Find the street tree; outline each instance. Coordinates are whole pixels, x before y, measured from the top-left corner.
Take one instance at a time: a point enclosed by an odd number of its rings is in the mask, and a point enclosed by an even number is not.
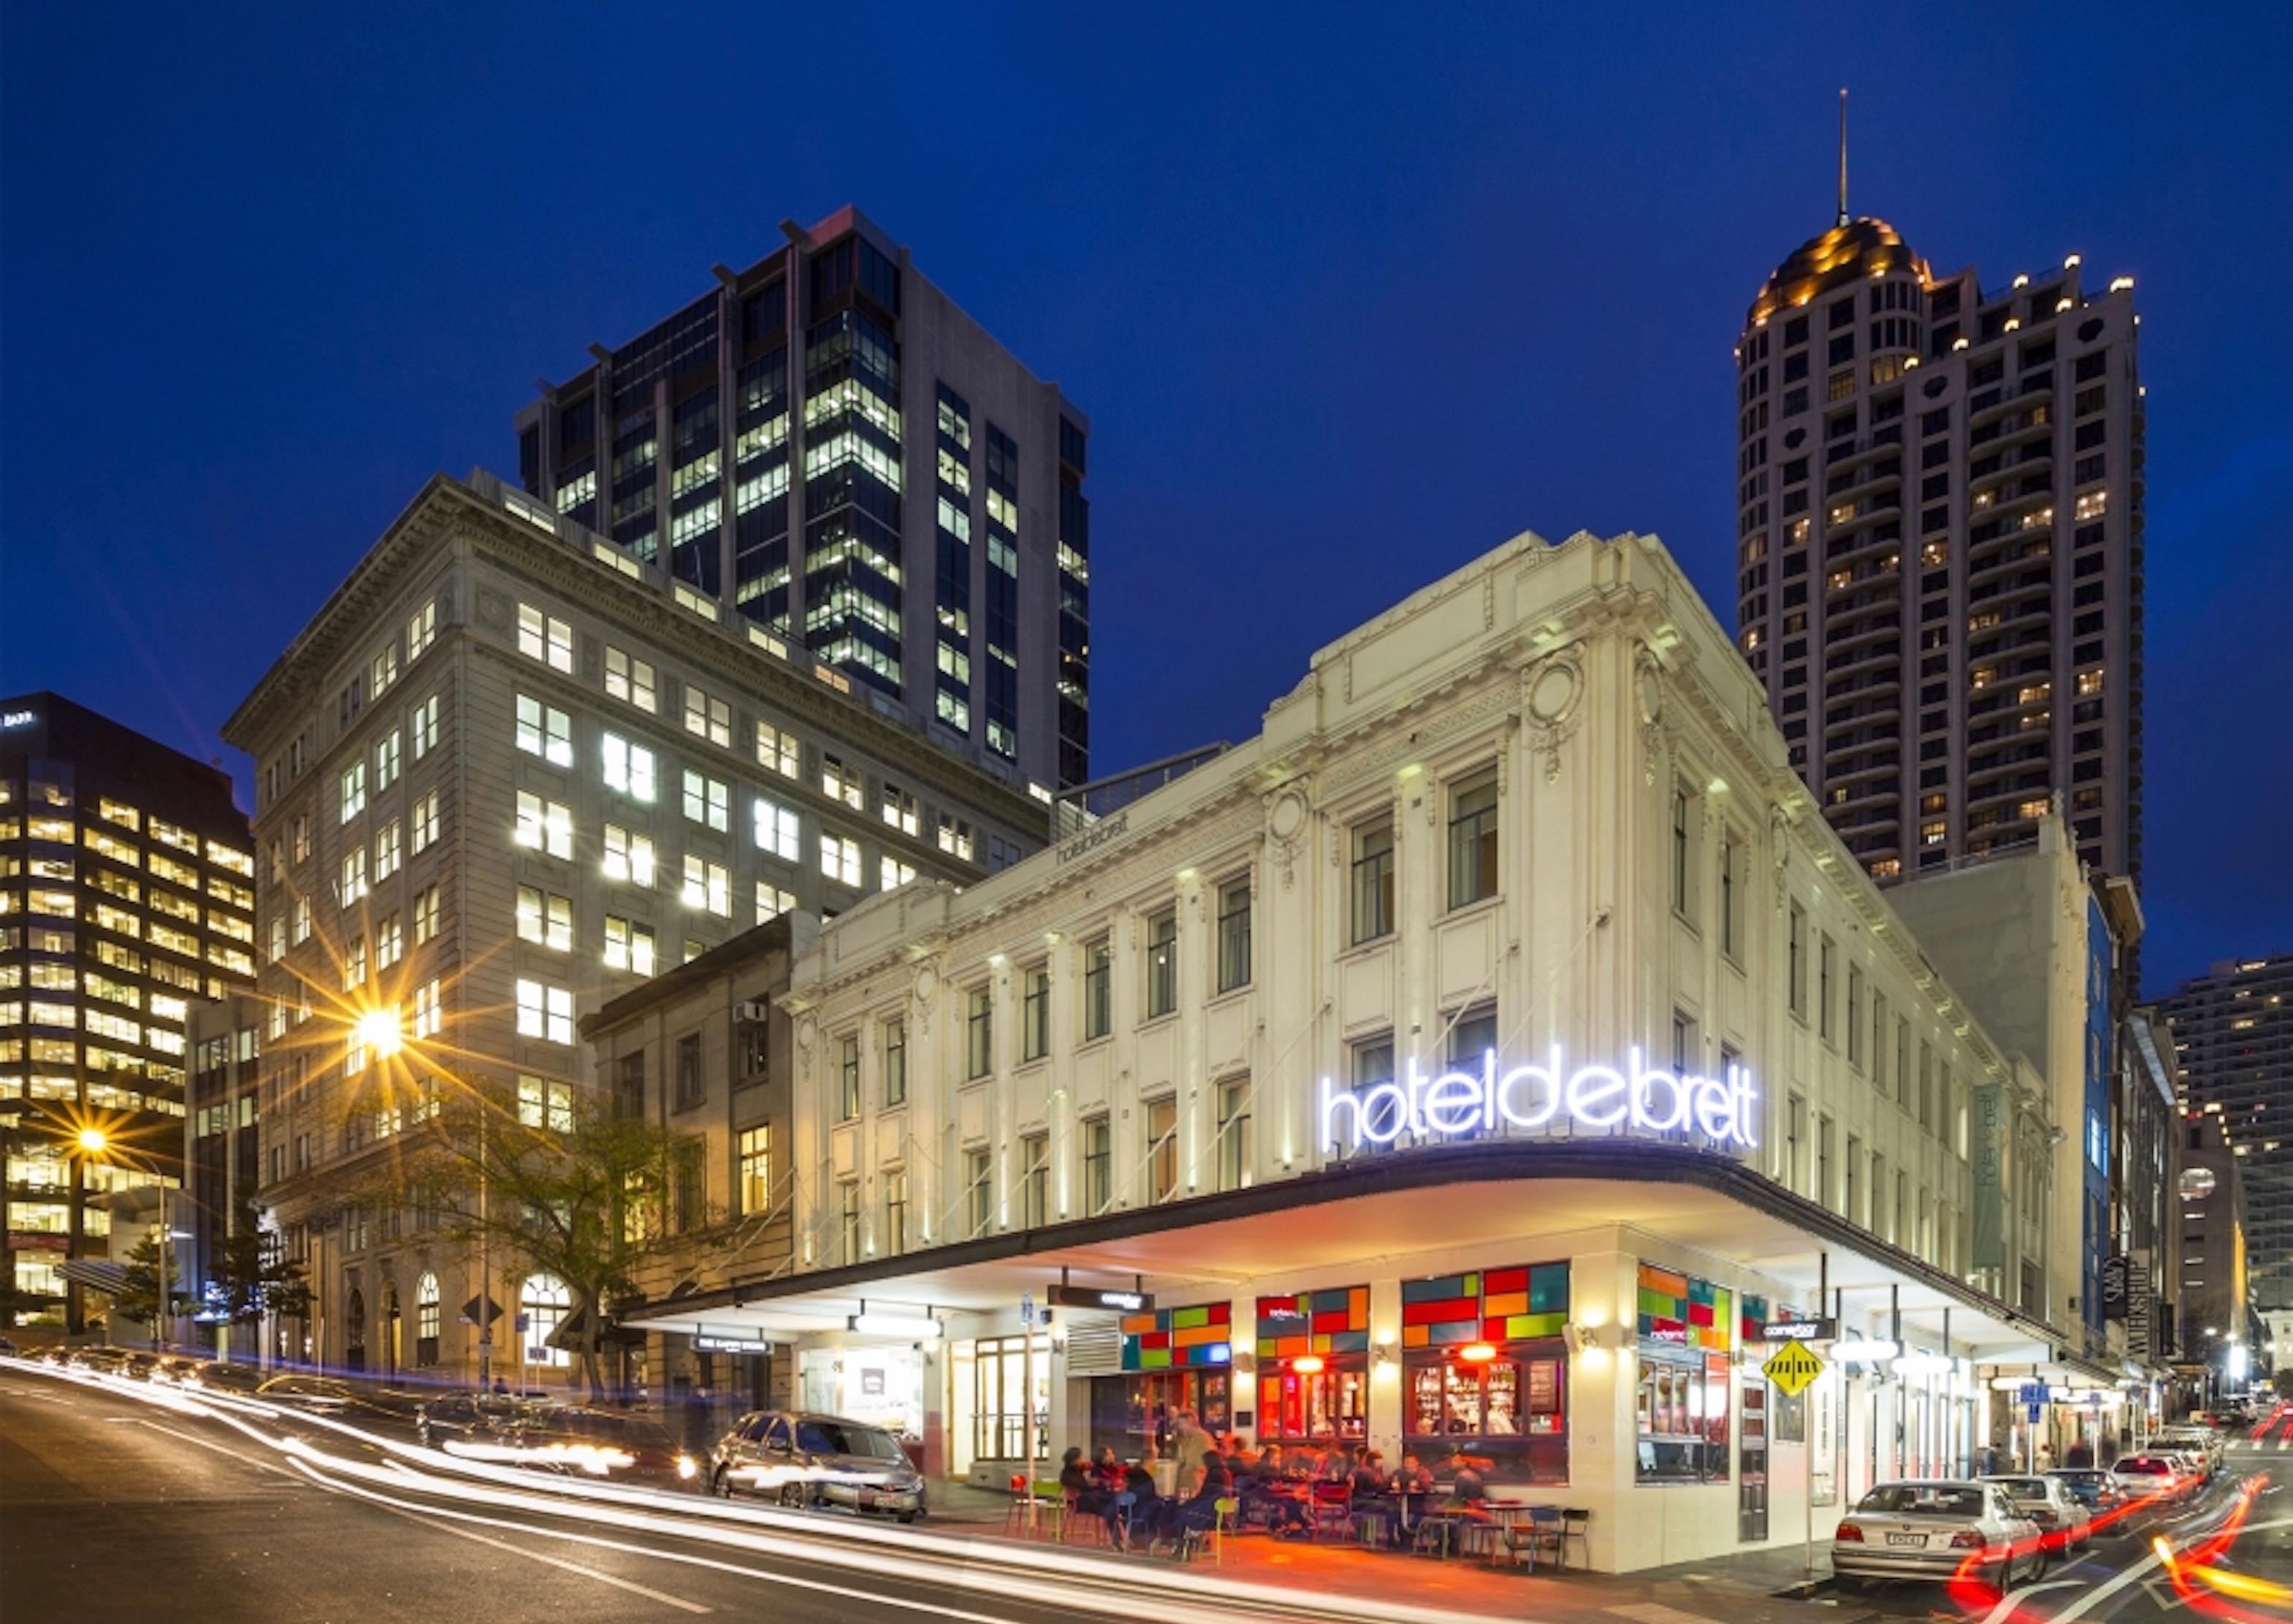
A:
[[[121,1319],[150,1326],[152,1340],[156,1344],[166,1311],[171,1307],[179,1309],[184,1301],[179,1282],[171,1278],[166,1282],[166,1299],[163,1303],[161,1279],[162,1255],[158,1230],[148,1230],[124,1259],[122,1284],[108,1292],[113,1314]]]
[[[697,1142],[575,1087],[528,1080],[521,1095],[485,1084],[469,1084],[443,1097],[432,1093],[419,1114],[425,1117],[362,1193],[370,1201],[412,1207],[446,1238],[490,1249],[498,1260],[556,1278],[569,1292],[583,1381],[595,1399],[608,1392],[600,1362],[604,1322],[616,1303],[633,1294],[644,1265],[685,1244],[710,1221]]]
[[[242,1190],[235,1198],[229,1234],[217,1239],[204,1311],[237,1326],[255,1322],[270,1314],[303,1318],[310,1312],[312,1294],[303,1264],[288,1255],[278,1232],[263,1228],[260,1214],[250,1195]]]

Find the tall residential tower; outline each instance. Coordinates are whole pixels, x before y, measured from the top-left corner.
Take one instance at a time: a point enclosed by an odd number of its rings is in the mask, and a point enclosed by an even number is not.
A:
[[[628,571],[660,584],[691,609],[791,638],[947,748],[1012,782],[1056,791],[1089,778],[1088,504],[1082,495],[1089,420],[915,270],[907,251],[848,206],[807,231],[784,221],[785,245],[742,272],[716,267],[717,287],[618,349],[591,346],[596,364],[543,392],[518,418],[521,476],[526,490],[619,546]]]
[[[2089,290],[2078,260],[1986,290],[1973,268],[1939,275],[1884,221],[1846,215],[1789,255],[1756,294],[1738,344],[1738,645],[1763,681],[1796,767],[1852,852],[1881,881],[2036,842],[2039,821],[2059,795],[2080,857],[2103,872],[2139,881],[2141,848],[2143,424],[2130,278]]]

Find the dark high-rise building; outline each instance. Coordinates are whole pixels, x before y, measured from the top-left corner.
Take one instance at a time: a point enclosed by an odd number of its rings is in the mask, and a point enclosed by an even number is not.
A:
[[[2216,963],[2208,973],[2187,981],[2157,1007],[2171,1026],[2186,1112],[2217,1116],[2234,1140],[2246,1191],[2250,1274],[2257,1305],[2265,1310],[2293,1308],[2293,954]]]
[[[1049,792],[1089,778],[1087,420],[1053,384],[1041,381],[914,268],[908,252],[850,207],[806,231],[783,222],[786,245],[741,272],[717,267],[717,287],[618,349],[592,346],[596,364],[543,392],[518,418],[521,478],[527,491],[611,541],[615,563],[699,614],[802,646],[942,744],[1015,783]]]
[[[2059,795],[2079,856],[2099,871],[2139,881],[2141,849],[2143,421],[2130,277],[2089,290],[2078,260],[1986,290],[1973,268],[1939,275],[1884,222],[1845,215],[1786,258],[1755,296],[1738,344],[1738,646],[1764,682],[1795,766],[1851,850],[1882,881],[2036,842],[2038,821]]]
[[[19,1315],[53,1311],[67,1300],[66,1259],[104,1252],[109,1210],[89,1197],[181,1181],[184,1140],[186,1034],[193,1003],[251,986],[255,971],[255,872],[249,828],[224,773],[48,692],[0,701],[0,1129],[5,1129],[8,1243]]]

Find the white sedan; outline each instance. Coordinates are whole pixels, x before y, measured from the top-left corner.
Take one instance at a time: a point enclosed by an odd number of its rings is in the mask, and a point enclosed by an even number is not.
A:
[[[2005,1490],[2020,1512],[2038,1524],[2049,1548],[2089,1549],[2093,1537],[2092,1514],[2061,1479],[2049,1475],[2000,1474],[1982,1479]]]
[[[2005,1591],[2019,1579],[2042,1577],[2047,1558],[2038,1528],[1996,1483],[1964,1480],[1906,1480],[1880,1483],[1865,1495],[1837,1527],[1831,1555],[1841,1590],[1852,1590],[1869,1579],[1949,1579],[1965,1569]]]

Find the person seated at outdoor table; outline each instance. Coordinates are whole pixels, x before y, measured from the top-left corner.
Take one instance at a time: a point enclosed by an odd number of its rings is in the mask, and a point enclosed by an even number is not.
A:
[[[1110,1545],[1117,1550],[1128,1550],[1130,1531],[1133,1527],[1150,1531],[1158,1514],[1160,1498],[1155,1484],[1150,1449],[1148,1458],[1126,1467],[1120,1491],[1110,1497],[1100,1514],[1107,1526]]]
[[[1423,1466],[1419,1457],[1414,1453],[1406,1453],[1390,1485],[1392,1491],[1399,1495],[1423,1495],[1431,1493],[1435,1486],[1432,1475]]]
[[[1153,1539],[1180,1540],[1189,1531],[1208,1531],[1217,1522],[1217,1502],[1232,1495],[1234,1482],[1223,1457],[1213,1449],[1205,1455],[1192,1493],[1183,1498],[1166,1499],[1159,1504],[1150,1534]]]
[[[1389,1478],[1384,1470],[1382,1455],[1374,1449],[1365,1449],[1354,1463],[1350,1479],[1354,1497],[1357,1501],[1384,1497],[1389,1491]]]
[[[1317,1475],[1318,1481],[1329,1482],[1349,1482],[1355,1470],[1354,1456],[1349,1447],[1341,1445],[1328,1450],[1325,1455]]]
[[[1450,1500],[1456,1506],[1479,1506],[1489,1498],[1479,1458],[1460,1449],[1453,1452],[1448,1464],[1451,1478]]]
[[[1290,1479],[1280,1445],[1268,1443],[1249,1473],[1236,1472],[1239,1508],[1237,1522],[1258,1522],[1272,1533],[1310,1529],[1310,1511]]]
[[[1097,1475],[1084,1458],[1084,1452],[1081,1447],[1070,1447],[1064,1454],[1058,1479],[1061,1489],[1080,1514],[1098,1514],[1102,1513],[1107,1501],[1113,1498],[1111,1492],[1102,1487]]]
[[[1125,1476],[1125,1467],[1117,1458],[1112,1446],[1103,1446],[1098,1450],[1091,1469],[1097,1488],[1110,1495],[1122,1491]]]

